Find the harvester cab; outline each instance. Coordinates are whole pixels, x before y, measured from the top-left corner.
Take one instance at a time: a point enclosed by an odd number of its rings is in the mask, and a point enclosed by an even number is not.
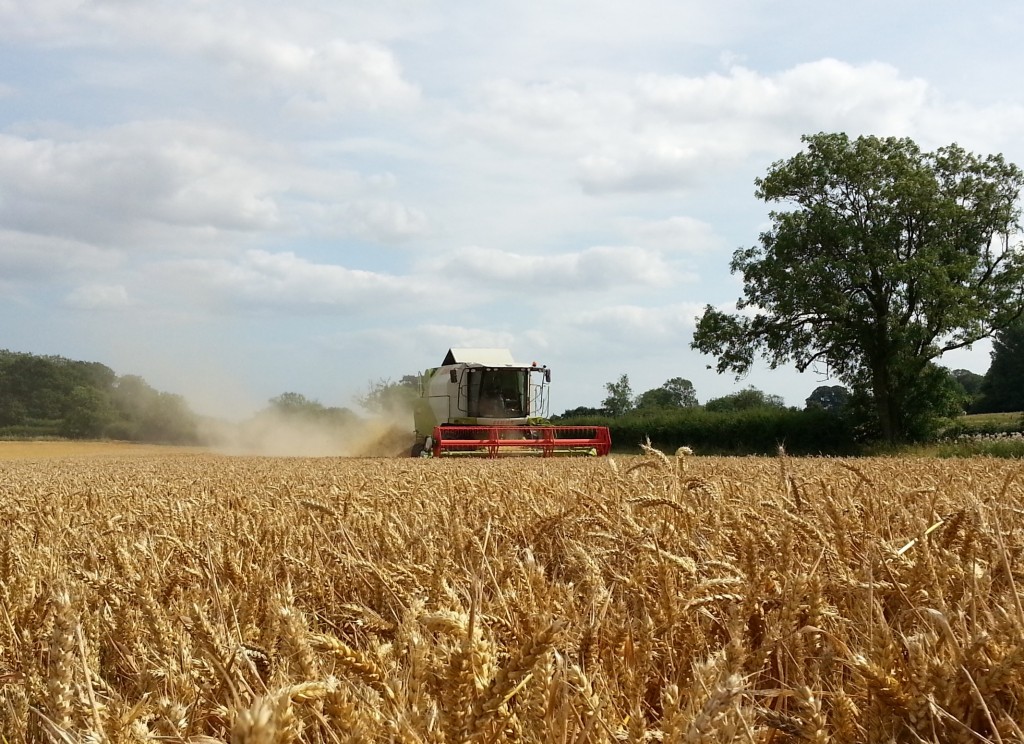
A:
[[[421,378],[419,396],[414,405],[415,441],[412,451],[413,456],[473,456],[494,457],[512,455],[607,455],[610,450],[610,436],[607,427],[583,426],[552,426],[547,421],[549,403],[547,393],[551,377],[550,369],[535,362],[529,364],[517,363],[507,349],[461,349],[451,348],[440,366],[426,370]]]

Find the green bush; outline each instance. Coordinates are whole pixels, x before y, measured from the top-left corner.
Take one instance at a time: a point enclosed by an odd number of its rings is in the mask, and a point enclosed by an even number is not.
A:
[[[61,421],[39,421],[22,424],[0,427],[0,439],[7,440],[49,438],[60,437]]]
[[[609,426],[615,451],[634,452],[649,438],[653,446],[666,451],[672,451],[681,446],[688,446],[699,454],[774,454],[781,444],[790,454],[848,454],[855,450],[852,427],[841,416],[819,409],[803,410],[761,407],[738,411],[712,412],[700,409],[664,410],[634,413],[619,417],[588,417],[559,423],[582,423]]]

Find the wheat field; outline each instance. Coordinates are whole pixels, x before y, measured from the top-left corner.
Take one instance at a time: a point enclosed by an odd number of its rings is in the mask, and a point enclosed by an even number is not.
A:
[[[1023,479],[1019,462],[991,460],[733,458],[677,457],[649,451],[645,456],[563,460],[438,461],[401,459],[253,458],[191,453],[92,457],[29,456],[0,461],[0,736],[1,742],[166,742],[263,744],[302,742],[1021,742],[1024,713]]]

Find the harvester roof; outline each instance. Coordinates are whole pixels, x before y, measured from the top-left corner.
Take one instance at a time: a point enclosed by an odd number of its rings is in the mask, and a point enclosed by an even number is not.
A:
[[[493,348],[450,348],[441,366],[464,363],[469,364],[477,364],[490,367],[503,366],[517,366],[509,349]]]

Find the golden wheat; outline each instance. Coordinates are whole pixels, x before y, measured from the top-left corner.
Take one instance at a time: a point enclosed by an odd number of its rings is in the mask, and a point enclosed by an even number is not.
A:
[[[669,457],[649,448],[641,458],[479,461],[231,458],[198,453],[0,460],[0,740],[7,742],[245,742],[334,744],[338,742],[899,741],[1020,741],[1024,701],[1024,491],[1018,463],[991,460],[737,458]]]

